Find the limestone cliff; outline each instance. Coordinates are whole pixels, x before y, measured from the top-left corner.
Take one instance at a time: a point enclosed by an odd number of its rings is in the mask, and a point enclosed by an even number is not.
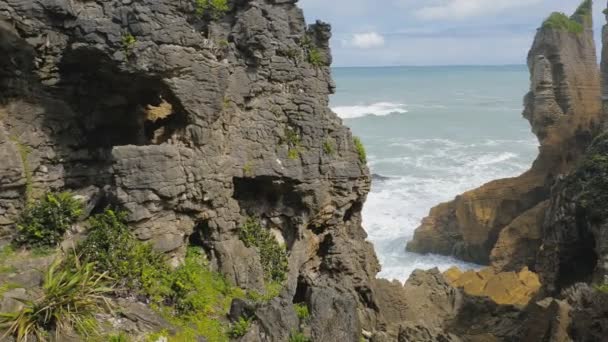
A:
[[[451,202],[434,207],[416,231],[414,239],[407,247],[410,251],[424,253],[436,253],[455,256],[464,260],[485,264],[489,263],[501,270],[518,271],[525,266],[535,269],[536,252],[541,244],[542,223],[551,188],[557,178],[570,172],[598,131],[602,121],[600,75],[597,64],[591,17],[592,1],[584,1],[571,18],[555,13],[539,28],[528,56],[528,65],[531,75],[531,90],[525,98],[524,117],[529,121],[540,144],[539,155],[529,171],[518,177],[494,181],[474,190],[464,193]],[[556,16],[572,24],[570,28],[553,23]]]
[[[319,22],[307,27],[295,0],[231,0],[226,14],[201,16],[195,9],[195,1],[152,0],[134,1],[0,0],[0,124],[0,227],[4,240],[12,236],[14,220],[29,198],[35,198],[48,190],[70,190],[87,198],[92,212],[111,204],[127,209],[135,234],[179,262],[188,244],[203,245],[213,266],[240,288],[263,288],[262,266],[255,250],[247,248],[238,238],[237,229],[250,216],[256,217],[289,248],[289,278],[280,297],[260,314],[260,333],[272,340],[285,340],[298,321],[289,304],[295,299],[308,302],[312,311],[324,313],[314,317],[312,336],[316,340],[359,341],[362,326],[371,331],[376,313],[370,283],[380,266],[361,226],[361,210],[370,186],[370,177],[355,148],[351,133],[328,107],[328,95],[335,90],[330,74],[330,25]],[[332,315],[341,316],[340,321],[326,319]]]

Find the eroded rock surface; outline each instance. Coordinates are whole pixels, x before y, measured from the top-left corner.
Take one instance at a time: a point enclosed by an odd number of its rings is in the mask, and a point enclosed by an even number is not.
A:
[[[355,148],[350,131],[328,107],[328,96],[335,90],[330,74],[331,54],[329,49],[330,25],[320,22],[308,27],[295,0],[229,1],[229,11],[213,21],[195,14],[194,1],[106,1],[31,0],[25,1],[0,1],[0,129],[0,236],[8,240],[14,231],[14,221],[28,197],[35,198],[46,191],[96,189],[97,210],[111,203],[127,209],[135,235],[179,262],[188,244],[203,245],[213,266],[239,287],[261,290],[264,280],[257,251],[247,249],[238,239],[237,229],[249,216],[258,217],[264,227],[273,230],[289,250],[289,278],[280,299],[289,304],[298,291],[312,294],[305,298],[325,313],[324,305],[330,305],[337,315],[353,318],[344,322],[343,334],[328,335],[327,321],[315,325],[313,336],[354,340],[360,338],[361,326],[374,331],[376,319],[371,283],[380,266],[361,226],[361,209],[370,187],[370,175]],[[260,336],[273,336],[272,325],[259,324]],[[335,294],[331,303],[323,301],[325,290]],[[260,323],[274,311],[269,305],[266,316],[260,312]],[[291,332],[287,329],[275,340],[281,340]],[[287,319],[280,309],[274,316]],[[331,153],[322,147],[332,145]],[[292,327],[290,321],[280,326]]]
[[[551,187],[559,175],[570,172],[599,130],[602,122],[601,90],[591,18],[592,1],[585,1],[572,18],[583,26],[582,32],[571,32],[565,29],[540,27],[528,57],[528,64],[531,75],[531,90],[525,99],[524,117],[528,119],[540,143],[539,155],[529,171],[518,177],[495,181],[459,196],[454,201],[436,206],[417,230],[413,241],[408,244],[408,250],[423,253],[436,253],[455,256],[464,260],[493,265],[502,270],[517,271],[526,265],[534,270],[537,250],[541,243],[538,223],[543,215]]]

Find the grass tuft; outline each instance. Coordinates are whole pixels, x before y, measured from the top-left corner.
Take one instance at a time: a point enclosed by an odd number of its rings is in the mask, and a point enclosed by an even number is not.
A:
[[[354,137],[353,140],[356,152],[357,152],[360,161],[365,164],[367,161],[367,154],[364,146],[362,142],[359,137]]]
[[[48,331],[54,331],[58,337],[60,333],[75,331],[84,337],[95,335],[98,331],[98,324],[94,316],[97,312],[106,311],[111,311],[111,307],[106,296],[113,292],[113,288],[107,285],[110,280],[106,273],[97,273],[93,264],[81,264],[75,255],[68,260],[56,259],[45,273],[41,296],[33,301],[27,300],[21,300],[25,306],[20,310],[12,313],[0,313],[0,329],[6,329],[3,339],[13,335],[19,341],[26,341],[32,337],[40,341],[47,341]]]

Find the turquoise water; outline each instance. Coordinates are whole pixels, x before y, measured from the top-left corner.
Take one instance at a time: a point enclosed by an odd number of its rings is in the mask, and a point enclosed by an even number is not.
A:
[[[414,269],[438,267],[445,269],[451,266],[475,267],[446,257],[405,253],[405,243],[412,238],[414,230],[431,207],[494,179],[518,175],[529,168],[537,153],[538,142],[531,132],[528,122],[522,118],[523,98],[529,87],[529,76],[526,66],[466,67],[334,68],[333,73],[338,92],[332,97],[331,105],[334,110],[366,145],[370,167],[373,173],[390,178],[383,181],[375,181],[363,211],[364,226],[376,248],[383,269],[380,276],[391,279],[405,280]]]

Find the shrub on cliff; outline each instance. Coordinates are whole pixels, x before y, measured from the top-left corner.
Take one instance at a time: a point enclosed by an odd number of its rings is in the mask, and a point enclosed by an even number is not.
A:
[[[195,4],[196,12],[199,16],[203,16],[208,15],[211,17],[216,19],[220,17],[224,14],[229,10],[228,1],[226,0],[195,0]]]
[[[362,142],[359,137],[354,137],[353,140],[355,147],[356,150],[359,156],[359,158],[362,163],[366,163],[367,161],[367,156],[365,148]]]
[[[17,245],[35,248],[44,248],[57,246],[63,239],[65,233],[77,220],[82,213],[82,204],[77,200],[68,192],[60,193],[48,193],[43,198],[36,202],[28,205],[21,215],[17,222],[17,237],[14,239]]]
[[[0,314],[0,329],[6,329],[4,336],[0,336],[1,340],[9,336],[14,336],[19,341],[26,341],[34,336],[37,341],[47,341],[48,332],[53,331],[57,333],[68,333],[75,331],[85,338],[97,333],[98,323],[94,316],[98,312],[112,310],[106,296],[113,292],[113,288],[107,285],[110,281],[106,273],[99,273],[95,271],[93,264],[81,264],[75,256],[66,262],[58,258],[45,273],[41,296],[33,301],[23,300],[23,308],[15,312]]]
[[[316,67],[320,67],[324,65],[323,58],[319,50],[318,49],[313,47],[312,49],[311,47],[308,53],[308,60],[310,64]]]
[[[240,238],[247,247],[252,247],[258,249],[261,261],[265,275],[268,281],[282,282],[287,279],[288,265],[287,252],[285,246],[281,246],[271,232],[263,227],[256,219],[250,218],[241,226],[239,234]]]
[[[572,33],[583,33],[584,29],[583,25],[576,21],[570,18],[566,14],[559,12],[554,12],[543,22],[542,27],[547,28],[558,30],[565,30]]]
[[[169,294],[170,290],[165,286],[166,276],[169,272],[169,268],[166,263],[163,255],[154,251],[151,246],[138,241],[132,234],[125,222],[125,214],[108,209],[103,213],[92,217],[89,221],[90,228],[87,237],[77,246],[77,253],[82,256],[84,262],[94,262],[97,270],[101,272],[108,272],[111,277],[117,280],[120,287],[130,290],[139,292],[148,296],[159,300]]]

